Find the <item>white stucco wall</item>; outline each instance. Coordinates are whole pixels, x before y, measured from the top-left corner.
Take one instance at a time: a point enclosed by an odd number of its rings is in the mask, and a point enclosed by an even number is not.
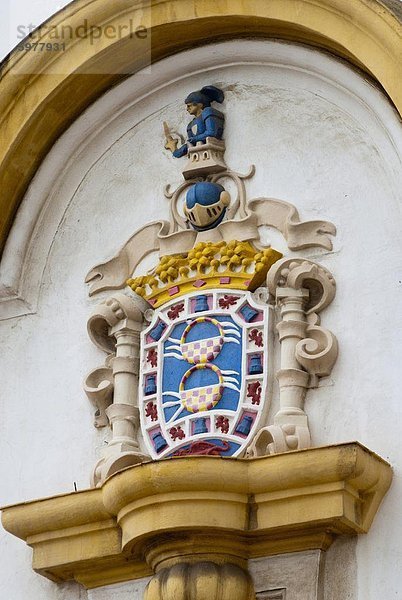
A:
[[[150,72],[133,76],[99,100],[55,144],[33,182],[20,209],[3,258],[0,309],[6,319],[0,322],[2,345],[2,418],[0,422],[1,490],[0,505],[68,491],[85,488],[107,434],[92,427],[93,411],[81,388],[85,374],[103,362],[104,355],[91,344],[86,333],[86,322],[90,309],[100,298],[88,299],[84,276],[92,266],[112,257],[133,232],[149,221],[168,216],[168,203],[163,194],[164,185],[181,182],[180,165],[163,148],[163,119],[184,132],[187,119],[182,101],[188,92],[211,82],[225,89],[227,163],[236,171],[245,172],[255,163],[257,173],[247,184],[248,198],[268,196],[294,203],[303,219],[328,219],[338,227],[333,253],[318,249],[295,253],[316,259],[332,271],[339,287],[334,303],[322,314],[323,322],[339,339],[340,355],[331,377],[308,395],[306,406],[315,446],[357,439],[390,461],[396,470],[393,485],[368,536],[359,538],[356,551],[357,578],[351,568],[347,587],[354,600],[373,600],[397,596],[402,579],[396,567],[402,533],[400,508],[402,449],[399,444],[401,416],[397,357],[400,349],[402,271],[400,227],[402,134],[397,115],[379,90],[346,65],[316,51],[280,43],[241,41],[203,48],[179,55],[153,66]],[[86,592],[73,585],[56,586],[30,571],[30,552],[24,544],[1,531],[0,558],[0,596],[18,600],[28,597],[49,600],[86,598]],[[279,232],[268,231],[273,246],[290,255]],[[19,290],[17,299],[6,300],[9,289]],[[327,600],[342,600],[332,593]],[[90,598],[101,599],[100,590]]]

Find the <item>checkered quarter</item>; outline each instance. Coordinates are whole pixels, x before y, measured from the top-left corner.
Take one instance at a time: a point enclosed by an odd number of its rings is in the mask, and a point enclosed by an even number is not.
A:
[[[214,408],[219,401],[221,397],[223,389],[221,385],[217,383],[217,385],[199,388],[190,389],[181,391],[180,394],[183,406],[187,410],[192,413],[202,412]]]
[[[218,355],[222,349],[223,341],[222,337],[215,337],[196,341],[198,342],[189,342],[181,345],[181,351],[184,359],[193,364],[205,363],[213,361]]]

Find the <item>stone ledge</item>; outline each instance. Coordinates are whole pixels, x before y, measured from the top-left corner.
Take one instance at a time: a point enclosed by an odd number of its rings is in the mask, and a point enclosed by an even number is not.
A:
[[[27,542],[33,549],[33,569],[53,581],[75,580],[90,588],[145,577],[160,568],[178,560],[199,561],[212,550],[217,559],[241,564],[251,558],[312,549],[327,549],[336,535],[366,533],[393,478],[390,465],[366,448],[355,442],[249,459],[238,459],[214,457],[185,457],[152,462],[128,468],[112,476],[101,488],[43,499],[2,508],[2,521],[6,530]]]

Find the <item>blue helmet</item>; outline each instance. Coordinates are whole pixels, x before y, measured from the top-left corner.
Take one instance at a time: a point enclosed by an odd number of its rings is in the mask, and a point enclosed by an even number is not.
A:
[[[211,229],[217,226],[223,219],[230,200],[229,194],[225,190],[220,184],[209,182],[200,182],[193,185],[187,192],[184,211],[191,225],[195,230],[200,231]]]
[[[201,103],[205,107],[210,106],[213,101],[220,103],[222,103],[224,99],[224,92],[220,89],[214,86],[204,86],[201,90],[192,92],[186,97],[185,102],[186,104],[193,103]]]

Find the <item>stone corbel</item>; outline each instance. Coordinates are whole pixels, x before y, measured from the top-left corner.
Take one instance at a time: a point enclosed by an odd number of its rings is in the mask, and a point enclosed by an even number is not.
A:
[[[101,488],[59,495],[3,508],[2,520],[4,528],[25,541],[33,550],[33,567],[36,572],[56,582],[75,580],[90,589],[151,576],[144,600],[251,600],[256,597],[248,569],[248,560],[296,553],[300,556],[307,551],[325,551],[336,537],[367,532],[392,479],[392,468],[379,456],[356,442],[246,460],[228,457],[194,456],[155,461],[125,469],[107,479]],[[286,583],[286,572],[281,568],[279,577],[269,570],[269,579],[280,588]],[[288,600],[314,597],[287,589],[285,593]],[[303,588],[303,580],[295,574],[294,582]],[[298,557],[298,572],[303,563]]]
[[[112,436],[103,456],[96,465],[92,477],[92,485],[97,488],[112,474],[123,468],[149,460],[149,457],[140,451],[137,434],[139,426],[139,416],[137,392],[138,388],[140,334],[143,324],[143,313],[150,307],[139,297],[129,297],[122,293],[116,293],[95,308],[88,322],[88,333],[94,344],[110,354],[105,367],[94,370],[87,377],[84,388],[89,398],[99,409],[98,423],[109,422],[112,430]]]
[[[274,418],[274,423],[260,431],[248,451],[248,456],[258,456],[266,454],[283,452],[310,447],[311,441],[307,416],[303,409],[307,388],[317,387],[319,378],[329,376],[338,354],[338,345],[335,336],[328,330],[320,326],[319,312],[331,303],[335,295],[335,280],[327,269],[309,260],[298,258],[285,258],[274,264],[267,275],[267,286],[279,309],[280,317],[277,327],[281,349],[280,369],[276,375],[279,383],[280,409]]]

